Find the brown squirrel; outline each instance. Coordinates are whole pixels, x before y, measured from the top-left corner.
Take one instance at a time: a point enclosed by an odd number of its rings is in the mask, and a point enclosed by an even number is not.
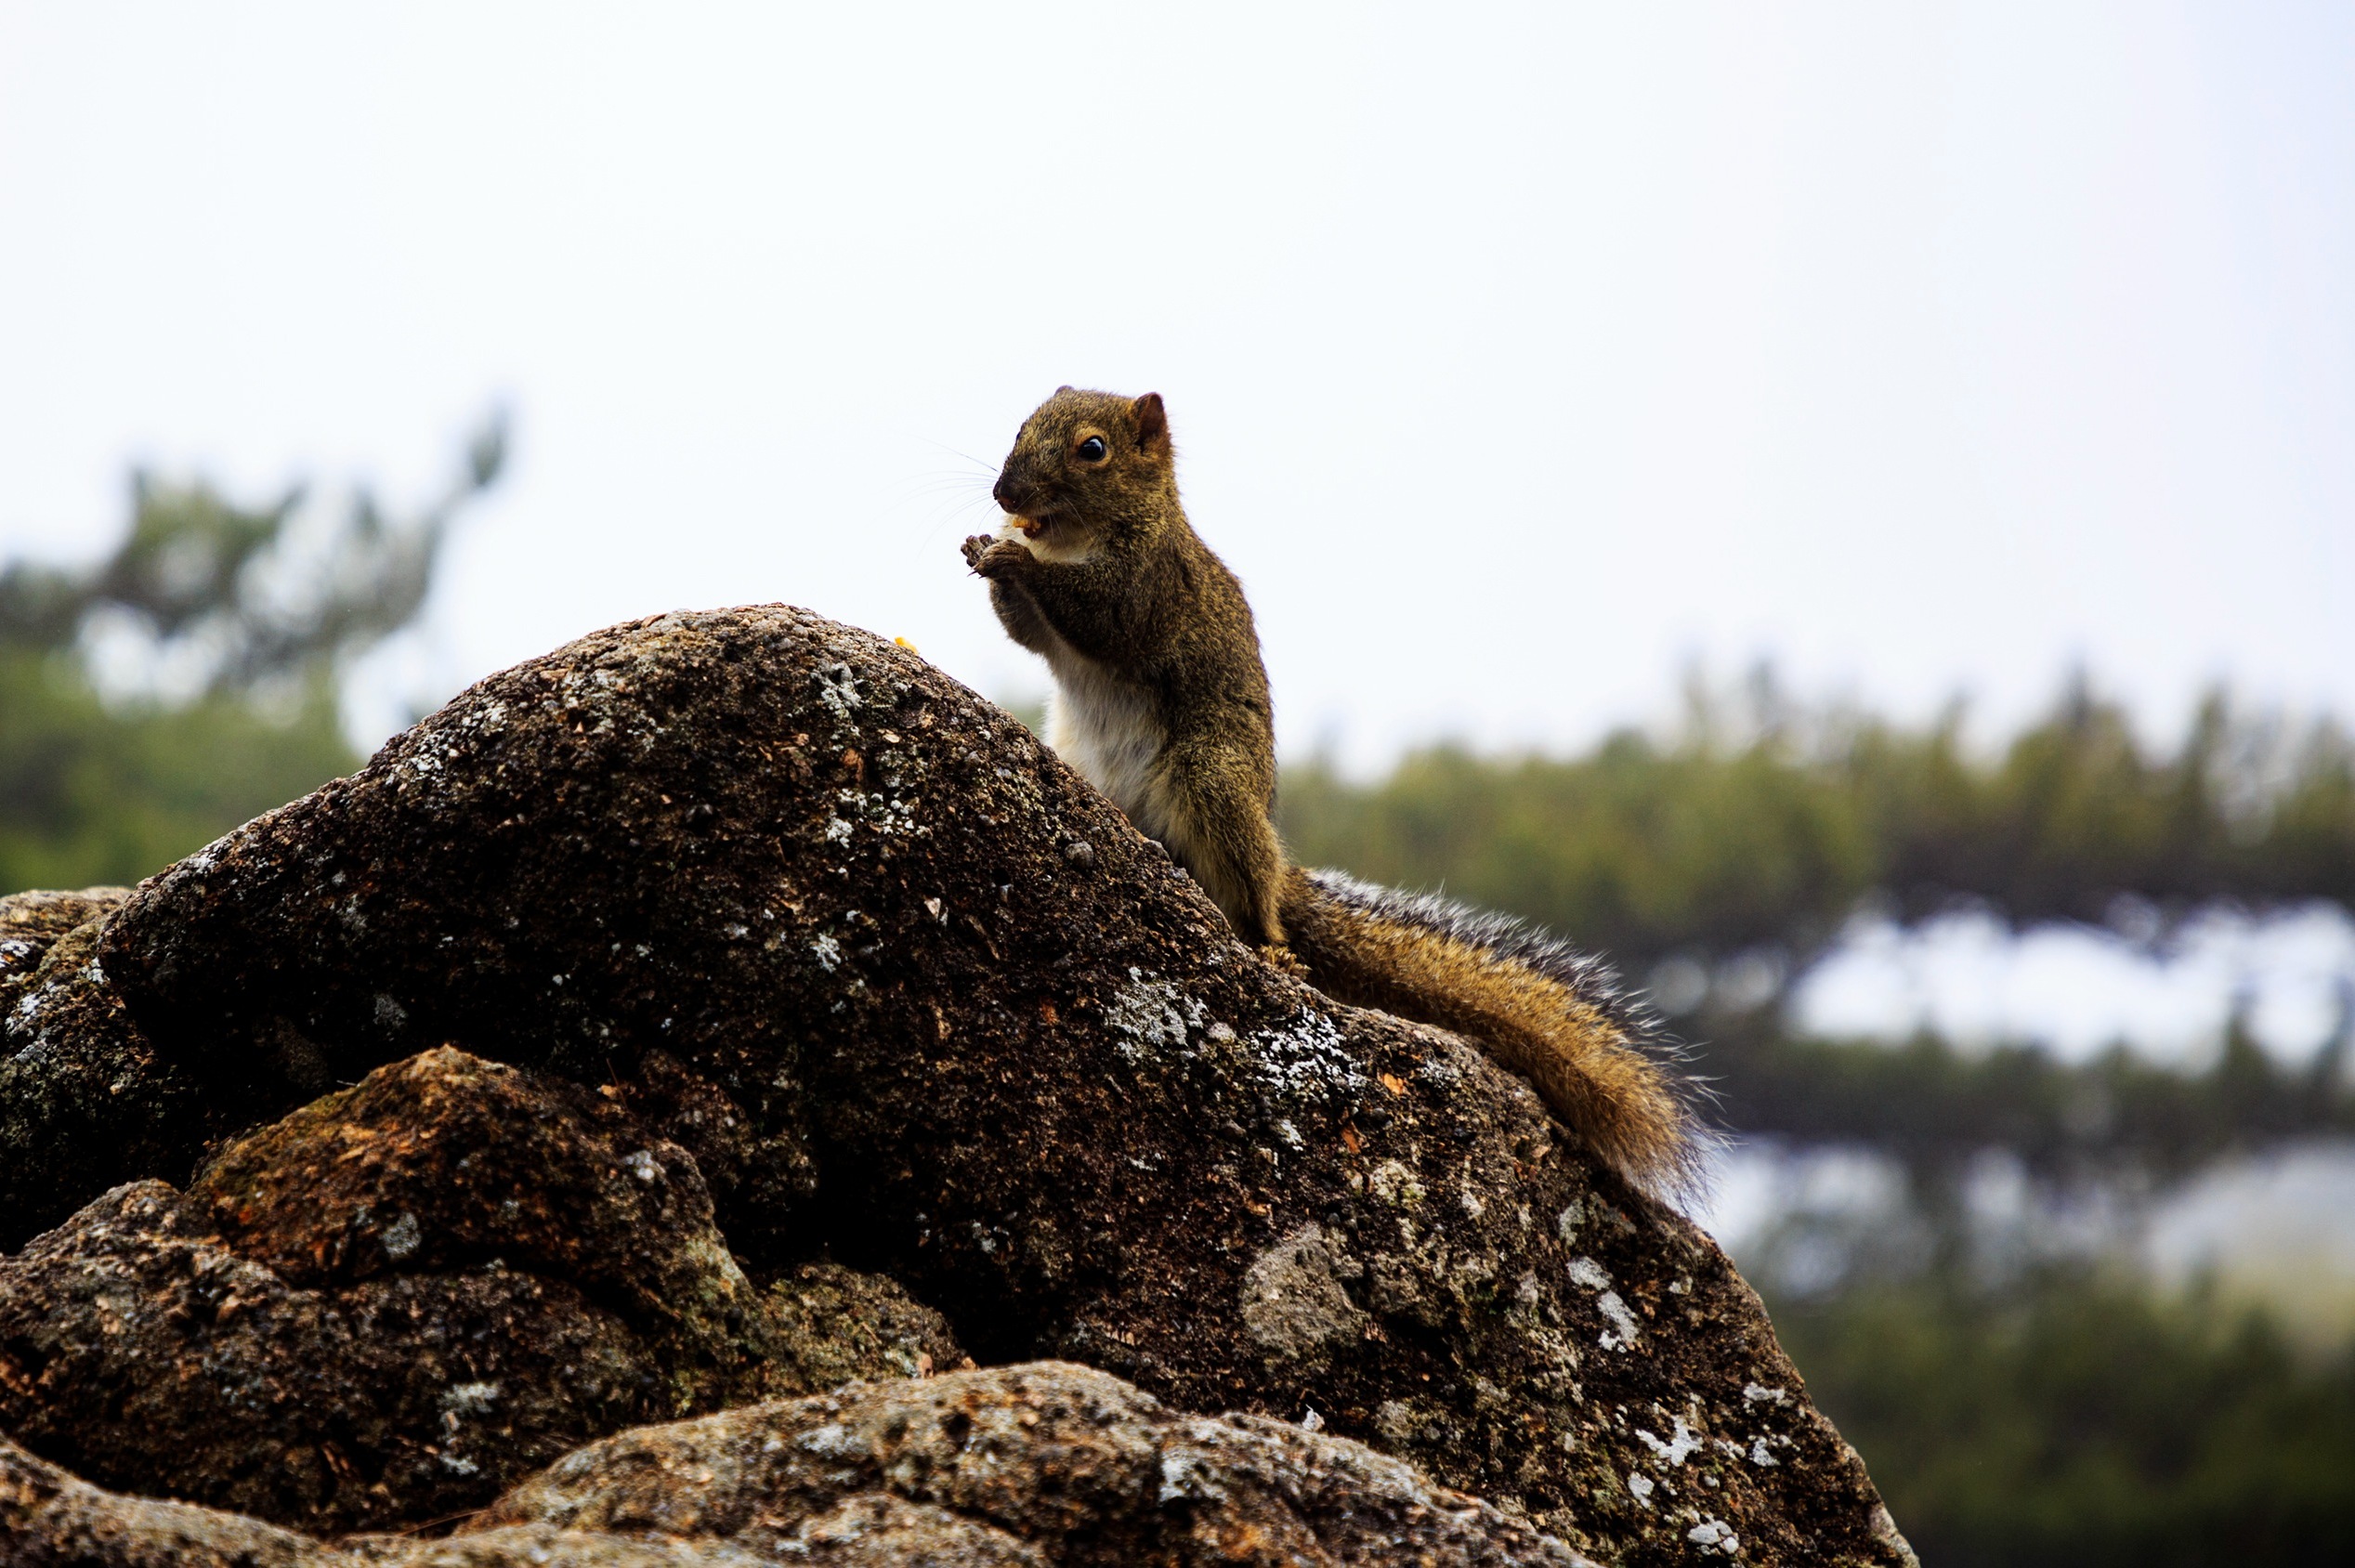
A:
[[[1653,1013],[1620,990],[1611,968],[1517,921],[1289,865],[1270,817],[1276,781],[1271,697],[1251,613],[1237,580],[1192,529],[1179,500],[1167,413],[1158,393],[1132,399],[1063,386],[1026,421],[992,490],[1007,518],[999,535],[968,537],[962,548],[1012,638],[1046,658],[1056,684],[1048,743],[1195,876],[1244,941],[1271,949],[1334,998],[1450,1029],[1483,1042],[1502,1065],[1527,1077],[1575,1136],[1634,1183],[1659,1195],[1692,1191],[1698,1183],[1702,1142],[1686,1085],[1657,1059],[1666,1044]]]

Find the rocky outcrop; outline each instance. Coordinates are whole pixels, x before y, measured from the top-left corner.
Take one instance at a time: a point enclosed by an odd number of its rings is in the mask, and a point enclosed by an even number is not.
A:
[[[100,1483],[202,1502],[318,1532],[417,1522],[467,1510],[582,1442],[634,1424],[962,1359],[944,1324],[884,1281],[795,1278],[764,1292],[744,1276],[712,1223],[709,1200],[692,1159],[602,1095],[443,1049],[393,1065],[226,1148],[182,1195],[155,1180],[122,1186],[0,1265],[0,1430]]]
[[[34,891],[0,897],[0,1015],[4,1015],[43,973],[45,967],[72,967],[87,960],[96,940],[97,923],[129,895],[131,889],[103,885],[73,892]],[[49,966],[50,957],[63,940],[81,933],[83,939],[58,954],[58,965]]]
[[[465,1535],[532,1524],[643,1536],[680,1535],[725,1539],[773,1560],[794,1556],[792,1544],[880,1529],[928,1542],[957,1541],[967,1562],[1042,1563],[1406,1561],[1569,1564],[1574,1555],[1484,1503],[1434,1487],[1409,1467],[1357,1445],[1263,1418],[1182,1416],[1101,1371],[1046,1362],[896,1385],[855,1385],[834,1394],[631,1432],[570,1456],[467,1523]]]
[[[196,1086],[203,1115],[285,1113],[383,1065],[444,1045],[574,1084],[665,1145],[665,1182],[700,1172],[713,1230],[754,1280],[824,1263],[892,1282],[942,1314],[985,1363],[1058,1357],[1119,1374],[1172,1407],[1323,1426],[1414,1463],[1603,1561],[1902,1562],[1906,1556],[1855,1457],[1808,1404],[1755,1299],[1707,1238],[1568,1147],[1532,1092],[1455,1037],[1335,1004],[1243,948],[1181,870],[1002,713],[902,649],[803,612],[775,608],[661,618],[611,629],[485,682],[390,745],[361,773],[265,817],[147,884],[103,926],[85,979],[125,1008],[159,1082]],[[376,1273],[387,1222],[321,1156],[306,1175],[338,1195],[342,1229],[312,1227],[229,1157],[177,1204],[174,1220],[318,1293],[383,1289],[428,1275]],[[532,1261],[634,1338],[673,1399],[730,1401],[754,1386],[711,1345],[739,1342],[716,1262],[674,1321],[653,1311],[674,1284],[575,1283],[557,1207],[529,1220]],[[479,1240],[451,1218],[438,1254],[466,1280],[488,1277]],[[387,1156],[367,1178],[434,1209],[433,1183]],[[26,1442],[53,1459],[82,1417]],[[194,1113],[173,1124],[184,1148],[210,1134]],[[521,1159],[481,1188],[534,1179]]]
[[[17,1247],[115,1183],[157,1174],[184,1178],[207,1143],[251,1118],[250,1109],[199,1086],[157,1058],[95,958],[102,921],[127,896],[128,889],[93,888],[75,893],[33,892],[0,898],[0,1248]]]
[[[1184,1416],[1103,1373],[1056,1363],[883,1384],[856,1383],[834,1393],[639,1430],[572,1454],[467,1521],[446,1541],[365,1536],[329,1546],[248,1520],[105,1495],[0,1445],[0,1544],[20,1562],[72,1535],[98,1545],[69,1560],[99,1568],[154,1562],[496,1567],[807,1563],[844,1568],[1110,1568],[1135,1563],[1286,1565],[1399,1561],[1436,1568],[1578,1568],[1589,1560],[1478,1500],[1435,1487],[1407,1466],[1353,1443],[1259,1418]]]

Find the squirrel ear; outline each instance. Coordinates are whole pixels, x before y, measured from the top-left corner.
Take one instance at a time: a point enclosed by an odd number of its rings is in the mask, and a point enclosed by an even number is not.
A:
[[[1074,387],[1069,384],[1066,384],[1056,387],[1056,395],[1073,391]]]
[[[1132,404],[1132,411],[1138,423],[1138,438],[1141,446],[1151,447],[1166,441],[1168,435],[1168,422],[1162,399],[1157,391],[1135,399]]]

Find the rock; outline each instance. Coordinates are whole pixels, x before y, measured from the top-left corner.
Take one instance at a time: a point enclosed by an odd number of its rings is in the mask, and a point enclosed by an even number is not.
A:
[[[830,1261],[807,1262],[769,1285],[765,1300],[770,1335],[769,1352],[776,1365],[789,1370],[769,1373],[767,1386],[776,1391],[816,1392],[893,1373],[913,1379],[972,1365],[939,1313],[917,1302],[889,1278],[858,1273]]]
[[[25,1568],[307,1568],[347,1559],[323,1553],[315,1542],[249,1518],[176,1502],[114,1495],[97,1489],[0,1437],[0,1561]]]
[[[72,1559],[96,1567],[183,1561],[517,1568],[551,1562],[635,1567],[808,1562],[826,1568],[1081,1568],[1085,1565],[1397,1562],[1594,1568],[1590,1560],[1487,1504],[1435,1486],[1410,1467],[1357,1444],[1255,1416],[1185,1417],[1104,1373],[1052,1362],[876,1385],[635,1431],[573,1453],[470,1519],[447,1541],[361,1536],[331,1547],[230,1515],[101,1494],[0,1444],[0,1544],[11,1562],[31,1561],[70,1531],[105,1545]],[[193,1542],[213,1555],[168,1556]]]
[[[358,1537],[334,1546],[241,1515],[195,1506],[101,1491],[0,1438],[0,1559],[15,1568],[360,1568],[367,1563],[397,1568],[749,1568],[741,1554],[651,1546],[621,1538],[536,1530],[503,1532],[460,1544],[398,1537]]]
[[[1268,1562],[1573,1563],[1565,1548],[1478,1500],[1436,1487],[1408,1466],[1357,1444],[1257,1416],[1183,1416],[1103,1372],[1049,1362],[886,1385],[856,1384],[833,1393],[627,1433],[572,1454],[466,1523],[459,1535],[527,1524],[645,1537],[720,1538],[767,1560],[796,1558],[795,1545],[872,1520],[931,1546],[955,1528],[968,1554],[941,1561],[1018,1563]]]
[[[155,1175],[185,1176],[207,1143],[249,1119],[248,1110],[226,1096],[203,1094],[193,1080],[158,1061],[95,960],[101,925],[129,890],[101,886],[72,893],[33,892],[0,898],[0,1249],[16,1247],[118,1183]]]
[[[1856,1457],[1812,1407],[1755,1299],[1707,1237],[1569,1148],[1530,1090],[1453,1036],[1337,1005],[1239,946],[1193,882],[1005,715],[904,649],[801,611],[774,608],[657,618],[608,630],[484,682],[386,748],[362,772],[259,819],[142,887],[103,929],[101,963],[162,1058],[215,1093],[295,1104],[384,1061],[440,1043],[616,1089],[683,1147],[707,1146],[729,1172],[715,1220],[751,1265],[775,1273],[822,1254],[898,1282],[943,1313],[985,1361],[1066,1357],[1116,1371],[1178,1408],[1304,1417],[1380,1446],[1612,1561],[1898,1562],[1906,1557]]]
[[[200,1501],[318,1532],[419,1522],[478,1507],[519,1477],[585,1440],[653,1419],[962,1358],[939,1321],[885,1282],[821,1275],[763,1293],[744,1277],[712,1224],[710,1202],[692,1160],[604,1096],[441,1049],[388,1067],[227,1148],[182,1195],[152,1180],[121,1187],[0,1265],[0,1424],[29,1448],[106,1484]]]
[[[66,936],[87,929],[89,938],[76,961],[86,961],[89,947],[95,945],[95,924],[131,894],[127,887],[99,886],[73,892],[31,891],[0,897],[0,1014],[5,1014],[39,973],[52,949]]]

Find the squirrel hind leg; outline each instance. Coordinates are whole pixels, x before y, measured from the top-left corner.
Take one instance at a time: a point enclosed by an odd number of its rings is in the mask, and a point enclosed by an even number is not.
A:
[[[1286,871],[1283,852],[1263,804],[1249,799],[1247,780],[1205,768],[1172,779],[1162,803],[1167,830],[1162,838],[1169,851],[1201,884],[1243,942],[1257,947],[1281,947],[1288,941],[1284,915]]]

